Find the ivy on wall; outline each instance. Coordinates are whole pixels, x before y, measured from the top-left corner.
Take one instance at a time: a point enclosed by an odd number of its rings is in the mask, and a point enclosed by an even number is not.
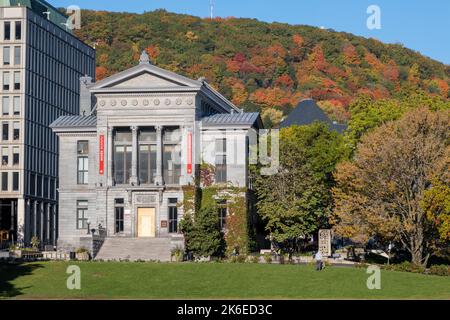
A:
[[[229,185],[214,185],[214,166],[207,164],[200,166],[200,177],[195,186],[187,186],[183,187],[184,196],[183,205],[184,213],[195,219],[195,213],[202,209],[209,208],[217,208],[217,202],[227,200],[228,215],[226,223],[226,230],[224,234],[225,242],[225,253],[228,257],[236,250],[241,254],[248,254],[251,249],[251,242],[249,220],[249,215],[247,203],[247,188],[239,188]]]

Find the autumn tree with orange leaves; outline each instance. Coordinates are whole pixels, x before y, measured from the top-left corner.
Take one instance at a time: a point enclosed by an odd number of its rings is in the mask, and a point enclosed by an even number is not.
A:
[[[429,257],[436,252],[439,241],[436,231],[436,225],[427,217],[431,214],[424,208],[423,201],[427,199],[427,192],[433,188],[433,180],[448,173],[448,162],[450,154],[450,133],[448,129],[450,122],[450,114],[448,110],[433,112],[426,108],[418,108],[406,114],[399,120],[387,123],[364,136],[357,150],[353,161],[340,163],[335,174],[336,186],[333,190],[335,209],[332,220],[336,233],[360,243],[365,243],[370,239],[377,239],[379,244],[385,244],[391,241],[397,242],[410,253],[412,263],[426,267]]]

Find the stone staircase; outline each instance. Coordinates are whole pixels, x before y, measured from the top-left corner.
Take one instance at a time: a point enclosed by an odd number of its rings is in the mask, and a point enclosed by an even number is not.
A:
[[[151,261],[170,262],[171,258],[171,238],[107,238],[94,260],[115,261],[126,260],[135,261],[139,260],[146,261]]]

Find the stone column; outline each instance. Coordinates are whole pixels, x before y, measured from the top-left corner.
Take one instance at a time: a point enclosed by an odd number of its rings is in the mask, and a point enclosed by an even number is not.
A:
[[[132,166],[130,182],[131,185],[138,185],[139,181],[137,173],[138,165],[138,133],[139,127],[135,126],[131,126],[132,134]]]
[[[114,185],[113,168],[113,147],[114,149],[113,140],[114,130],[113,126],[108,128],[107,153],[107,185],[110,187]]]
[[[158,185],[162,186],[164,184],[163,179],[163,170],[162,166],[163,158],[163,143],[162,139],[163,139],[162,135],[163,131],[163,127],[162,126],[158,126],[156,127],[157,139],[157,164],[156,162],[157,169],[155,181],[155,184]]]

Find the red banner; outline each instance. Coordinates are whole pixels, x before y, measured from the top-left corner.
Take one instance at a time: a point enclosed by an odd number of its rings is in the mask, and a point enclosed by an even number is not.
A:
[[[193,161],[192,146],[193,144],[192,133],[188,133],[188,137],[187,156],[187,172],[188,174],[192,174],[193,168],[192,159]]]
[[[104,167],[105,143],[105,139],[104,135],[100,135],[99,144],[99,173],[100,175],[104,175]]]

